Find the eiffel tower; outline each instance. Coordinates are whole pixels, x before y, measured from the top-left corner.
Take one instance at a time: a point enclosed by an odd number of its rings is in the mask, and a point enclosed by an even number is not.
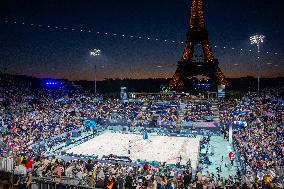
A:
[[[214,56],[208,40],[208,32],[205,26],[202,4],[202,0],[192,0],[190,12],[190,28],[187,34],[187,39],[185,48],[183,52],[182,57],[180,61],[178,61],[178,66],[176,71],[170,82],[170,87],[171,87],[179,92],[189,91],[191,87],[188,84],[191,79],[199,75],[203,76],[208,77],[212,80],[213,87],[215,85],[228,85],[224,75],[218,66],[219,62]],[[203,55],[198,57],[203,57],[200,59],[196,59],[194,55],[195,46],[201,45]]]

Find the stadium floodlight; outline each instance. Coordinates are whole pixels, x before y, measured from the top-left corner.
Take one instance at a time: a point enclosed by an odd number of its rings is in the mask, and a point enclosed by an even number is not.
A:
[[[263,35],[259,35],[257,34],[250,37],[251,46],[252,45],[256,44],[257,46],[257,52],[260,53],[260,44],[264,42],[264,40],[265,36]],[[258,57],[259,59],[259,56]]]
[[[100,56],[101,52],[101,50],[99,49],[94,49],[90,50],[90,56],[95,56],[93,57]],[[97,81],[96,76],[96,63],[95,65],[95,69],[94,70],[95,74],[94,83],[95,87],[94,85],[95,90],[94,88],[95,92],[95,96],[97,93],[97,88],[96,90],[97,86],[96,81],[97,83],[96,79]]]
[[[93,56],[99,56],[101,52],[102,51],[98,49],[94,49],[90,51],[90,55]]]
[[[259,44],[264,42],[264,40],[265,36],[263,35],[257,35],[259,34],[252,36],[250,38],[251,44],[255,44],[259,45]]]
[[[257,51],[258,55],[257,59],[261,58],[259,57],[260,51],[260,44],[264,42],[264,40],[265,36],[260,34],[257,34],[250,37],[251,46],[252,45],[256,44],[257,46]],[[257,65],[258,69],[258,96],[259,94],[260,82],[260,78],[259,74],[260,76],[259,72],[260,72],[259,64]]]

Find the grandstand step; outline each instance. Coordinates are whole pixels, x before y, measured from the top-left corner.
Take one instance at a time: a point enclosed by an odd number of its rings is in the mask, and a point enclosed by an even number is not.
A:
[[[218,103],[212,103],[212,105],[211,109],[213,112],[213,120],[216,122],[220,122],[220,115],[219,110]]]

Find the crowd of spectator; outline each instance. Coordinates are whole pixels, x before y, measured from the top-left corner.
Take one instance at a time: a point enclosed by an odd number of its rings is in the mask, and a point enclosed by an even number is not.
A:
[[[186,111],[184,119],[187,121],[193,121],[206,120],[206,116],[209,117],[213,116],[213,112],[211,103],[207,102],[199,102],[193,101],[195,102],[189,102],[186,106],[187,111]]]
[[[207,172],[203,176],[199,170],[193,175],[189,159],[186,166],[172,167],[160,164],[157,166],[152,166],[147,162],[142,165],[132,165],[113,163],[100,163],[90,159],[86,161],[80,160],[74,160],[66,161],[62,159],[57,159],[53,156],[49,158],[39,157],[26,159],[20,156],[17,159],[17,165],[15,171],[17,175],[26,175],[17,177],[21,185],[27,186],[32,185],[30,181],[32,176],[41,177],[52,177],[59,188],[64,183],[60,182],[64,177],[65,181],[69,178],[78,178],[78,185],[87,185],[92,187],[113,189],[117,188],[121,189],[126,188],[136,189],[145,188],[154,189],[159,188],[163,189],[176,188],[224,188],[225,186],[233,188],[240,188],[240,183],[235,181],[235,179],[231,177],[225,180],[219,176]]]
[[[65,86],[60,87],[54,90],[37,86],[37,83],[29,80],[23,80],[7,76],[1,78],[0,86],[0,109],[1,113],[0,118],[1,123],[0,130],[2,134],[1,137],[1,153],[7,153],[10,149],[17,155],[23,152],[36,152],[31,145],[37,142],[41,142],[54,136],[69,132],[75,129],[82,128],[81,119],[76,110],[80,111],[75,107],[79,104],[77,95],[79,91],[76,88],[72,89]],[[68,100],[63,104],[59,99],[63,97]],[[42,149],[38,149],[38,154]]]
[[[17,155],[27,151],[31,155],[39,154],[45,151],[56,143],[52,138],[77,129],[84,129],[84,120],[94,120],[100,125],[108,126],[111,120],[123,121],[131,126],[144,126],[165,127],[174,128],[179,120],[179,105],[178,100],[169,101],[165,101],[151,97],[149,99],[141,98],[135,100],[122,103],[117,99],[103,99],[95,96],[91,93],[79,87],[61,82],[57,82],[57,86],[48,85],[42,80],[10,75],[1,75],[0,79],[0,130],[1,134],[0,147],[0,152],[4,154],[11,153],[12,150]],[[70,135],[64,137],[59,141],[67,141]],[[41,144],[35,150],[33,144],[35,143]],[[191,109],[197,113],[202,109]]]
[[[232,185],[238,189],[240,182],[225,181],[219,176],[207,173],[205,177],[198,170],[195,176],[191,177],[191,167],[169,167],[165,165],[151,166],[147,163],[143,166],[112,164],[105,164],[93,161],[73,160],[69,161],[52,157],[42,157],[42,153],[48,150],[55,143],[48,143],[41,145],[34,149],[32,144],[43,142],[53,137],[68,133],[73,130],[84,128],[83,120],[94,120],[103,125],[106,120],[130,120],[131,126],[146,125],[156,117],[161,118],[154,126],[175,125],[179,119],[179,105],[178,100],[171,103],[156,102],[157,100],[142,99],[123,103],[119,100],[111,99],[104,100],[95,96],[79,87],[62,84],[56,87],[47,87],[32,79],[25,79],[7,75],[0,77],[0,154],[12,154],[16,159],[16,171],[25,176],[19,177],[18,185],[30,185],[32,175],[40,177],[50,177],[59,178],[63,176],[70,177],[76,177],[95,186],[105,188],[224,188],[224,185]],[[220,103],[220,121],[225,138],[229,135],[228,126],[233,125],[237,128],[234,132],[233,137],[235,149],[239,155],[245,172],[254,175],[255,180],[244,185],[241,187],[248,188],[261,186],[273,189],[274,177],[271,173],[277,174],[278,167],[284,167],[283,118],[283,88],[273,89],[268,88],[259,95],[250,92],[242,100],[224,101]],[[188,102],[186,106],[187,110],[183,118],[186,121],[192,121],[203,120],[205,116],[212,116],[211,104],[207,102]],[[240,122],[245,122],[246,125],[236,125]],[[58,142],[69,139],[69,135]]]
[[[223,102],[220,107],[221,115],[221,123],[223,126],[224,137],[229,137],[228,125],[232,125],[234,131],[233,134],[233,139],[235,150],[237,151],[245,173],[260,181],[270,182],[273,180],[265,179],[263,177],[267,174],[272,178],[277,178],[276,176],[282,175],[283,180],[284,154],[284,140],[283,113],[284,109],[283,98],[283,87],[275,89],[273,88],[266,88],[259,96],[255,93],[249,93],[239,101]]]

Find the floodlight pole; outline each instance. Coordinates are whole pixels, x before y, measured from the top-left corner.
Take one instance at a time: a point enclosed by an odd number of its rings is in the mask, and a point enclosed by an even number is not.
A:
[[[253,35],[255,36],[251,36],[250,39],[252,45],[255,44],[257,45],[257,62],[260,58],[260,43],[263,43],[263,39],[266,37],[263,35]],[[258,61],[257,63],[258,74],[257,78],[258,86],[257,92],[259,96],[260,88],[260,66]]]
[[[97,68],[95,63],[94,71],[94,75],[95,73],[94,78],[94,90],[96,96],[97,94],[97,81],[96,76]],[[95,57],[100,55],[101,51],[98,49],[94,49],[90,51],[90,56],[94,56]]]
[[[258,42],[257,45],[257,53],[258,55],[257,60],[257,64],[258,74],[257,79],[258,85],[257,83],[258,87],[258,93],[257,93],[259,97],[260,87],[260,68],[259,65],[260,67],[259,62],[260,55],[259,57],[260,51],[260,46]]]
[[[95,92],[95,96],[97,93],[97,85],[96,72],[96,65],[95,63],[94,74],[95,72],[94,79]]]

